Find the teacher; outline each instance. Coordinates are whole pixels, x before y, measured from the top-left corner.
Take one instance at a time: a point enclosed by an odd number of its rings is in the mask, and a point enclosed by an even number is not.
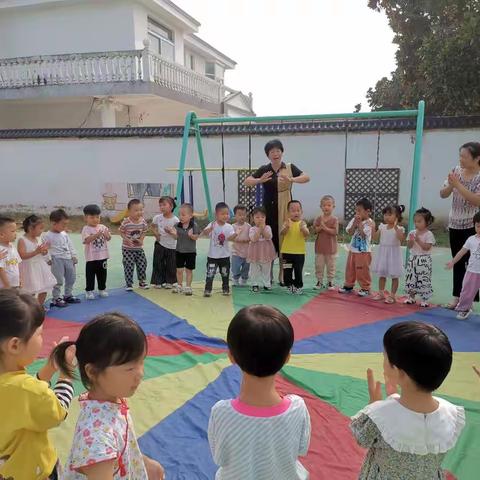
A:
[[[263,205],[266,211],[267,216],[266,223],[271,226],[273,236],[272,240],[274,244],[277,254],[280,252],[280,231],[284,222],[288,217],[288,203],[292,198],[292,184],[295,183],[301,184],[309,182],[310,178],[297,167],[292,164],[283,162],[282,159],[284,151],[284,147],[279,140],[275,139],[268,142],[264,147],[265,153],[270,161],[270,163],[264,165],[257,169],[253,174],[246,178],[245,185],[251,187],[259,184],[263,184]]]
[[[480,142],[468,142],[460,147],[460,155],[459,164],[450,172],[440,193],[441,198],[447,198],[453,194],[448,226],[451,251],[453,258],[464,245],[469,236],[475,235],[475,227],[473,223],[473,216],[479,211],[480,205]],[[454,309],[458,303],[469,257],[468,253],[462,260],[456,263],[453,269],[453,299],[445,308]],[[475,300],[478,301],[478,292]]]

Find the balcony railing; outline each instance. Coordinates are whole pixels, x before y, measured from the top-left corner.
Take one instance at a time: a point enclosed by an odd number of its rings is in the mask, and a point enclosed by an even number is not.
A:
[[[115,82],[153,82],[173,91],[193,96],[205,101],[219,104],[225,96],[225,88],[221,83],[207,78],[180,65],[168,61],[146,50],[141,50],[40,56],[5,59],[0,59],[0,89],[9,89],[58,85],[93,84]]]

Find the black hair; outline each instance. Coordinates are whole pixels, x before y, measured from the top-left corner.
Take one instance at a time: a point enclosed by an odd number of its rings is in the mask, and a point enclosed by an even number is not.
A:
[[[265,216],[266,216],[266,211],[264,207],[258,206],[260,207],[255,207],[252,212],[253,217],[255,214],[260,213]]]
[[[251,305],[241,309],[233,318],[229,326],[227,334],[227,341],[230,352],[238,366],[246,373],[259,377],[265,377],[274,375],[282,368],[287,360],[294,341],[294,335],[293,328],[287,316],[273,306],[265,305]]]
[[[143,203],[138,199],[133,199],[129,201],[127,205],[127,209],[130,210],[133,206],[138,205]]]
[[[450,371],[452,363],[452,348],[448,338],[443,331],[432,325],[422,322],[408,321],[395,324],[387,330],[384,336],[383,345],[390,364],[404,371],[422,391],[431,392],[439,388]]]
[[[475,224],[480,223],[480,212],[478,212],[474,215],[473,219],[473,223]]]
[[[64,209],[57,209],[53,211],[52,211],[49,216],[50,222],[57,223],[63,220],[67,220],[70,218],[67,214]]]
[[[240,210],[247,211],[247,207],[241,204],[237,205],[236,205],[233,210],[234,214],[236,214],[238,210]]]
[[[17,337],[26,343],[43,323],[45,316],[45,312],[43,308],[33,296],[18,289],[0,289],[0,343],[10,338]]]
[[[363,207],[366,211],[371,211],[373,210],[373,206],[370,200],[369,199],[364,197],[358,200],[355,205]]]
[[[172,212],[176,207],[176,202],[174,198],[170,196],[163,196],[159,198],[159,204],[165,202],[170,203],[170,204],[172,208]]]
[[[415,216],[422,216],[424,219],[427,226],[429,226],[433,224],[435,220],[435,218],[429,210],[423,207],[422,207],[416,211],[414,215]]]
[[[1,228],[8,224],[12,223],[16,223],[14,219],[10,217],[0,216],[0,228]]]
[[[101,215],[101,210],[99,206],[95,204],[89,204],[84,207],[83,210],[84,215],[93,215],[91,216]]]
[[[283,145],[280,140],[276,139],[273,139],[266,143],[264,149],[265,153],[267,156],[268,158],[269,153],[272,149],[277,148],[284,152],[284,148]]]
[[[192,215],[194,211],[193,206],[193,205],[189,203],[183,203],[182,205],[181,203],[180,209],[188,209]]]
[[[30,228],[34,228],[38,224],[43,222],[42,218],[34,214],[28,216],[23,220],[22,225],[23,229],[27,234]]]
[[[382,215],[389,214],[394,214],[399,222],[403,221],[403,217],[402,215],[405,210],[405,206],[403,205],[387,205],[382,211]]]
[[[72,378],[74,374],[65,361],[65,352],[70,345],[76,345],[76,357],[78,361],[78,366],[82,383],[87,388],[91,387],[91,381],[86,372],[86,365],[89,364],[93,366],[97,374],[112,366],[122,365],[139,359],[145,356],[147,351],[147,342],[145,334],[138,324],[126,315],[116,312],[111,312],[97,316],[82,327],[76,342],[68,341],[60,344],[51,352],[51,357],[58,366],[60,371]]]
[[[301,208],[303,208],[301,202],[298,200],[292,200],[288,202],[287,207],[287,211],[289,210],[291,205],[296,204],[300,205]]]
[[[227,203],[223,202],[220,202],[216,204],[215,208],[215,212],[216,212],[220,211],[218,210],[229,209],[229,207]]]
[[[472,155],[473,159],[479,158],[479,164],[480,162],[480,142],[467,142],[460,147],[460,150],[464,149],[468,150],[471,155]]]

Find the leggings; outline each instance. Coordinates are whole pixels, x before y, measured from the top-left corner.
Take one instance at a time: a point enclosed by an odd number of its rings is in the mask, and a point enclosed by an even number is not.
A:
[[[470,236],[475,235],[475,228],[471,228],[469,229],[449,229],[450,249],[451,247],[452,258],[459,252],[464,245],[466,241]],[[453,297],[460,297],[462,289],[462,287],[467,265],[470,257],[468,252],[462,259],[454,265],[453,272]],[[477,292],[474,300],[478,302],[479,300],[479,296]]]

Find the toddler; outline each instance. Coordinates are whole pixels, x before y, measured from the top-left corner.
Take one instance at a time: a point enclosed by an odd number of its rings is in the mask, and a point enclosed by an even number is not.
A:
[[[247,216],[247,208],[242,205],[237,205],[234,209],[235,222],[233,226],[237,235],[235,239],[232,243],[232,268],[233,286],[239,286],[246,285],[248,280],[250,266],[247,260],[247,256],[250,239],[249,236],[250,224],[246,222]]]
[[[14,219],[7,217],[0,217],[0,288],[17,288],[22,285],[19,264],[23,261],[13,243],[16,237],[16,224]]]

